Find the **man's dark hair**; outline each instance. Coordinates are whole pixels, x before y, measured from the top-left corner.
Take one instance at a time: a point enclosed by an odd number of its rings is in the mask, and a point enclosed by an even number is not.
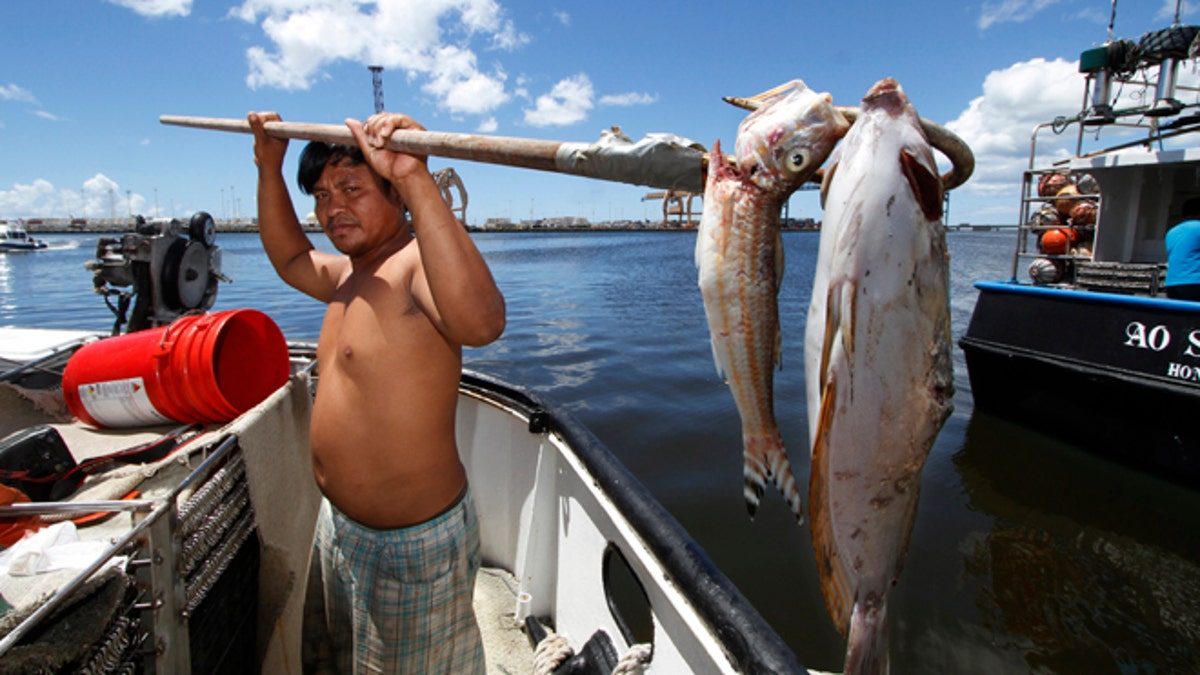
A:
[[[305,148],[300,157],[298,173],[298,184],[304,194],[311,195],[315,185],[319,179],[325,167],[330,163],[336,164],[348,159],[350,166],[365,163],[365,159],[360,148],[355,146],[329,144],[318,141],[312,141]]]

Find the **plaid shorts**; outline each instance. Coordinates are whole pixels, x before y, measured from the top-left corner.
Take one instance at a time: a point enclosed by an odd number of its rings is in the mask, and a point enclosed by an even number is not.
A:
[[[468,674],[485,672],[485,657],[472,603],[474,583],[480,564],[478,520],[469,490],[447,512],[416,526],[386,531],[371,529],[353,521],[323,499],[314,537],[314,554],[310,570],[304,620],[303,656],[305,673]]]

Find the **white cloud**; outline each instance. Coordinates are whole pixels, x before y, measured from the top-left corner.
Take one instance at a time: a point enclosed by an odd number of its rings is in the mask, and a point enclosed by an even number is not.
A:
[[[430,80],[423,86],[423,90],[436,96],[454,113],[485,114],[505,103],[510,98],[504,89],[505,74],[500,70],[489,75],[478,71],[474,52],[446,45],[439,50],[429,74]]]
[[[56,198],[56,191],[52,184],[42,179],[37,179],[31,184],[14,184],[11,190],[0,190],[0,211],[11,217],[31,217],[43,215],[50,213],[59,214],[64,212],[57,208],[52,211],[45,209],[46,205],[61,200]]]
[[[977,24],[980,29],[985,30],[996,23],[1015,22],[1023,22],[1030,19],[1044,9],[1061,1],[1062,0],[1003,0],[997,3],[983,3],[981,13]]]
[[[11,218],[48,217],[52,218],[73,217],[101,218],[126,216],[130,213],[140,213],[146,206],[146,199],[137,193],[129,194],[120,189],[119,184],[102,174],[97,174],[84,182],[80,189],[57,188],[49,181],[39,178],[28,184],[15,183],[10,190],[0,190],[0,212]]]
[[[510,20],[504,22],[500,30],[493,34],[491,44],[493,48],[512,51],[529,43],[531,39],[528,35],[518,32],[513,22]]]
[[[983,91],[957,118],[945,125],[970,146],[975,156],[975,171],[969,181],[954,193],[974,199],[976,206],[973,217],[976,221],[1011,224],[1016,217],[1022,173],[1028,168],[1031,143],[1035,127],[1061,118],[1065,120],[1075,115],[1083,102],[1085,79],[1078,71],[1078,62],[1037,58],[988,73],[983,84]],[[1079,137],[1079,125],[1072,123],[1058,133],[1052,128],[1042,128],[1037,135],[1037,167],[1044,167],[1054,161],[1074,155]],[[1100,138],[1092,127],[1083,136],[1083,152],[1115,145],[1133,138],[1136,131],[1115,127],[1100,127]],[[1146,105],[1155,92],[1139,87],[1114,87],[1113,93],[1121,97],[1111,103],[1115,109],[1127,109]],[[1196,70],[1180,68],[1178,97],[1186,104],[1195,104],[1198,96],[1187,91],[1200,82],[1200,74]]]
[[[586,119],[587,113],[593,106],[594,89],[590,79],[582,73],[560,81],[549,92],[537,98],[534,109],[526,109],[524,119],[526,123],[536,127],[555,126],[566,126]]]
[[[498,128],[498,123],[495,117],[488,117],[481,122],[475,130],[479,133],[494,133]]]
[[[553,11],[553,16],[558,20],[565,26],[569,26],[571,22],[570,14],[565,11],[559,10]]]
[[[59,121],[61,118],[47,111],[43,110],[38,110],[34,112],[36,116],[49,121]]]
[[[247,82],[251,88],[269,87],[303,91],[325,76],[323,69],[333,64],[347,61],[404,71],[410,79],[422,81],[421,89],[435,96],[451,114],[486,114],[509,100],[503,71],[498,65],[489,71],[480,68],[471,43],[478,37],[488,49],[514,50],[529,42],[494,0],[244,0],[229,15],[260,26],[271,44],[254,46],[246,50],[249,67]]]
[[[119,186],[117,183],[106,176],[98,173],[94,176],[83,183],[83,188],[85,192],[92,192],[105,194],[119,190]]]
[[[633,92],[613,95],[604,95],[598,100],[599,105],[622,106],[645,105],[657,102],[658,96],[653,94]]]
[[[1022,171],[1027,167],[1032,130],[1037,125],[1077,110],[1082,98],[1084,78],[1078,71],[1078,63],[1058,59],[1051,61],[1039,58],[988,73],[983,85],[983,94],[970,102],[968,108],[946,126],[961,137],[971,147],[976,159],[975,174],[962,189],[976,194],[993,195],[1016,195]],[[1058,136],[1044,130],[1038,137],[1039,156],[1057,153],[1061,155],[1075,138],[1074,132]]]
[[[1160,0],[1161,6],[1158,12],[1154,17],[1156,21],[1169,21],[1174,20],[1176,13],[1176,0]],[[1180,18],[1188,17],[1194,13],[1194,9],[1191,2],[1184,1],[1180,13]]]
[[[1021,174],[1028,167],[1032,136],[1036,125],[1049,123],[1059,117],[1069,118],[1078,112],[1083,101],[1085,78],[1078,70],[1078,61],[1052,60],[1038,58],[989,73],[984,80],[982,95],[972,100],[966,110],[945,126],[961,137],[971,147],[976,159],[975,173],[961,190],[978,195],[1003,195],[1011,198],[1015,209]],[[1074,155],[1079,137],[1079,125],[1071,124],[1061,133],[1055,133],[1053,128],[1043,128],[1037,135],[1037,166]],[[1155,92],[1139,87],[1114,87],[1113,93],[1121,97],[1111,102],[1114,109],[1126,109],[1146,105]],[[1132,137],[1134,131],[1115,127],[1104,127],[1098,143],[1092,130],[1084,135],[1084,152],[1103,146],[1110,146]],[[1200,73],[1190,69],[1180,69],[1178,97],[1186,103],[1196,103],[1197,95],[1185,93],[1200,81]]]
[[[38,102],[31,92],[15,84],[0,85],[0,99],[35,104]]]
[[[193,0],[108,0],[113,4],[130,9],[141,15],[153,18],[175,16],[185,17],[191,14]]]

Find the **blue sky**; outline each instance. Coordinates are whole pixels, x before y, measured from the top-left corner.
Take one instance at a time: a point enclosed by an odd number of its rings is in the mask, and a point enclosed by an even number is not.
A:
[[[723,95],[749,96],[797,77],[842,105],[855,105],[875,81],[886,76],[898,79],[923,117],[950,126],[974,148],[979,164],[974,178],[952,196],[950,220],[1012,224],[1017,208],[1017,189],[1034,124],[1075,112],[1084,95],[1077,62],[1080,52],[1107,39],[1111,2],[1096,0],[689,2],[543,2],[483,0],[213,0],[49,0],[0,3],[0,218],[185,215],[204,209],[219,217],[254,214],[255,177],[249,136],[160,126],[160,114],[243,118],[249,110],[276,110],[288,121],[336,123],[373,112],[370,64],[383,64],[385,106],[409,114],[433,130],[589,142],[613,124],[635,139],[652,132],[673,132],[710,147],[718,137],[729,148],[743,113],[720,101]],[[453,166],[469,190],[468,220],[578,215],[597,220],[659,217],[659,203],[642,200],[649,188],[431,157],[431,169]],[[1119,1],[1114,34],[1130,40],[1172,23],[1176,0]],[[821,218],[815,193],[801,191],[792,200],[791,215]],[[294,142],[286,171],[292,181],[301,143]],[[299,212],[308,213],[310,201],[293,190]],[[1183,23],[1196,22],[1194,11],[1184,8]]]

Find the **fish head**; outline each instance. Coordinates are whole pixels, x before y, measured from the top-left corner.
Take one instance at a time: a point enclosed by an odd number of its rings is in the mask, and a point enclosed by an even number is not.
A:
[[[897,81],[891,78],[884,78],[873,85],[861,102],[860,115],[885,115],[899,122],[909,135],[901,148],[900,159],[904,174],[918,203],[928,220],[935,221],[942,219],[944,190],[928,140],[922,129],[919,115]]]
[[[796,190],[819,169],[850,125],[845,116],[834,107],[830,94],[813,92],[801,80],[794,80],[786,90],[766,100],[739,125],[734,155],[742,175],[764,191],[786,197]]]
[[[899,83],[894,78],[884,78],[873,85],[861,102],[861,111],[882,110],[895,117],[903,115],[911,111],[915,117],[915,111]]]

